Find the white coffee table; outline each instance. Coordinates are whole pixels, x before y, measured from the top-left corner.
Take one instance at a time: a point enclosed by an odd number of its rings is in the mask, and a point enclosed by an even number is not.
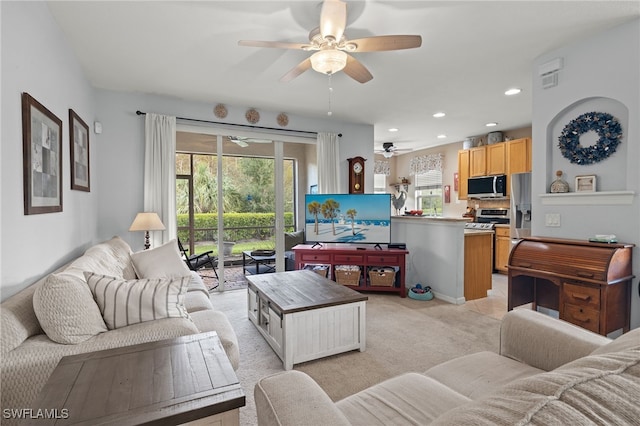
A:
[[[248,276],[248,317],[283,362],[285,370],[290,370],[296,364],[352,350],[364,351],[366,347],[366,301],[368,297],[321,276],[315,272],[303,270]]]

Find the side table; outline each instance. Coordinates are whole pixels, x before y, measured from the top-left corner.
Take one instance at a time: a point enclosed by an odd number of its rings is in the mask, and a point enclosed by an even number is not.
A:
[[[80,425],[153,425],[206,424],[239,425],[239,408],[245,405],[245,395],[216,333],[208,332],[159,341],[64,357],[59,363],[40,393],[34,406],[66,413],[65,418],[33,420],[31,424]]]

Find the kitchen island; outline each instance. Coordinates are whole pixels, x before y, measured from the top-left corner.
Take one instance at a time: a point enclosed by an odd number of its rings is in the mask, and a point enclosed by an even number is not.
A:
[[[393,216],[391,222],[391,231],[392,241],[405,243],[408,253],[406,275],[406,284],[409,288],[418,283],[431,286],[433,292],[436,297],[445,301],[456,304],[461,304],[465,302],[464,289],[465,252],[464,248],[465,238],[465,224],[471,219],[465,218],[451,218],[408,216]]]

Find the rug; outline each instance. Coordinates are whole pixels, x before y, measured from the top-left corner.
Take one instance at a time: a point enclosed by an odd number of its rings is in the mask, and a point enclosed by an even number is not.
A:
[[[453,305],[436,299],[429,301],[420,301],[389,294],[367,293],[367,347],[365,352],[353,351],[295,365],[294,369],[309,374],[327,393],[332,400],[336,401],[386,379],[407,372],[423,372],[435,365],[459,356],[486,350],[498,353],[500,320],[471,311],[464,305]],[[227,315],[237,335],[240,348],[240,366],[236,372],[246,396],[246,406],[240,409],[240,426],[255,426],[257,422],[253,393],[256,382],[262,377],[283,371],[283,364],[247,317],[246,295],[241,292],[225,292],[212,292],[211,299],[215,307]]]
[[[242,266],[232,266],[230,267],[225,267],[224,271],[225,277],[225,284],[224,289],[225,291],[232,290],[246,289],[247,285],[247,281],[244,275]],[[210,291],[219,290],[219,281],[211,269],[205,269],[198,272],[206,286]],[[219,275],[220,271],[218,271]]]

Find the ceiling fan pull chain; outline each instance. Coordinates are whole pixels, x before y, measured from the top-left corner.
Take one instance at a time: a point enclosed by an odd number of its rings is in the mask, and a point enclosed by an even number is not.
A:
[[[332,74],[328,74],[328,111],[327,115],[332,117],[332,109],[331,104],[333,88],[332,87]]]

